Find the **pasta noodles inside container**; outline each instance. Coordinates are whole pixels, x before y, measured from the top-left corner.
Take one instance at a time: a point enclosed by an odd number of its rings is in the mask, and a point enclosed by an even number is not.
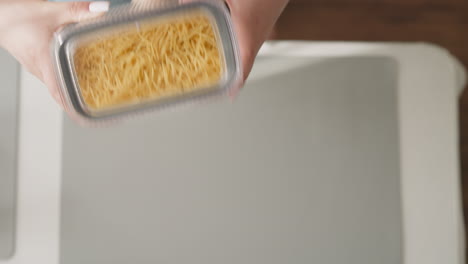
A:
[[[144,102],[181,96],[203,90],[213,89],[222,81],[225,70],[225,64],[216,29],[211,18],[206,12],[194,11],[182,15],[155,20],[136,23],[124,30],[119,30],[109,34],[103,34],[81,43],[76,48],[73,58],[76,78],[79,85],[79,92],[85,105],[89,108],[95,110],[101,110]]]

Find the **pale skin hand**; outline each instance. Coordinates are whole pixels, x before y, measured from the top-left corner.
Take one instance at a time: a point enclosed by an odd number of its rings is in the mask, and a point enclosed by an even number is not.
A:
[[[260,48],[268,37],[273,29],[274,25],[289,1],[290,0],[227,0],[231,10],[233,22],[236,30],[239,42],[242,62],[243,62],[244,80],[247,78],[251,70],[256,56]]]
[[[60,102],[57,84],[50,54],[50,42],[55,32],[66,24],[82,21],[86,19],[101,15],[104,10],[105,2],[92,3],[86,2],[68,2],[54,3],[43,0],[0,0],[0,46],[9,51],[23,66],[46,84],[55,99]],[[276,21],[289,0],[227,0],[230,7],[233,21],[239,41],[241,57],[243,68],[243,80],[247,79],[258,51],[271,32]],[[141,1],[156,1],[154,0],[137,0]],[[96,11],[91,13],[90,9]]]
[[[67,24],[81,21],[90,18],[101,15],[103,10],[109,4],[104,2],[95,3],[91,6],[86,2],[69,2],[55,3],[44,0],[0,0],[0,46],[4,48],[12,54],[25,68],[36,76],[46,84],[54,98],[59,102],[58,88],[53,70],[50,52],[50,42],[53,38],[53,34],[61,27]],[[91,13],[90,9],[96,11]]]

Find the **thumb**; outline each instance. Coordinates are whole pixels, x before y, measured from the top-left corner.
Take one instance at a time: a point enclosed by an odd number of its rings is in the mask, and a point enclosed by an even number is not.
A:
[[[57,3],[49,2],[49,5],[53,5],[55,7],[49,9],[56,14],[57,14],[58,21],[59,26],[67,24],[80,22],[89,19],[95,18],[100,16],[109,10],[109,2],[105,1],[96,1],[94,2],[63,2]]]

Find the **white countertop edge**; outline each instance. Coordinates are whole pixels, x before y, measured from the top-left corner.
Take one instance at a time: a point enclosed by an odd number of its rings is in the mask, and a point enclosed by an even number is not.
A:
[[[18,168],[17,193],[17,221],[15,248],[13,257],[5,262],[0,260],[0,264],[59,264],[59,216],[61,163],[62,125],[63,116],[59,106],[55,103],[42,83],[22,68],[21,72],[20,105],[18,164],[23,164]]]
[[[402,53],[410,54],[408,58],[399,57],[399,60],[411,60],[418,56],[425,55],[440,57],[441,60],[445,60],[454,65],[454,69],[458,83],[457,87],[460,92],[464,89],[467,79],[465,70],[461,62],[453,55],[449,51],[442,47],[434,44],[424,42],[416,43],[406,43],[390,42],[380,43],[358,42],[336,42],[314,41],[268,41],[263,46],[259,53],[260,56],[264,55],[287,56],[311,56],[328,58],[331,57],[343,57],[376,56],[395,57]],[[294,49],[290,49],[291,45],[294,45]],[[414,53],[408,52],[413,50]]]

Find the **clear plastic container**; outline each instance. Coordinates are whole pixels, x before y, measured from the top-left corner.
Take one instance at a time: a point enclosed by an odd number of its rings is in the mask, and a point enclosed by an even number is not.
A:
[[[204,0],[181,3],[177,0],[171,1],[156,1],[152,6],[124,5],[113,9],[100,18],[85,22],[68,26],[56,33],[53,42],[53,57],[63,105],[70,116],[77,120],[93,123],[118,119],[142,112],[156,110],[229,94],[231,90],[239,88],[241,81],[241,67],[236,37],[233,30],[229,12],[224,1]]]

